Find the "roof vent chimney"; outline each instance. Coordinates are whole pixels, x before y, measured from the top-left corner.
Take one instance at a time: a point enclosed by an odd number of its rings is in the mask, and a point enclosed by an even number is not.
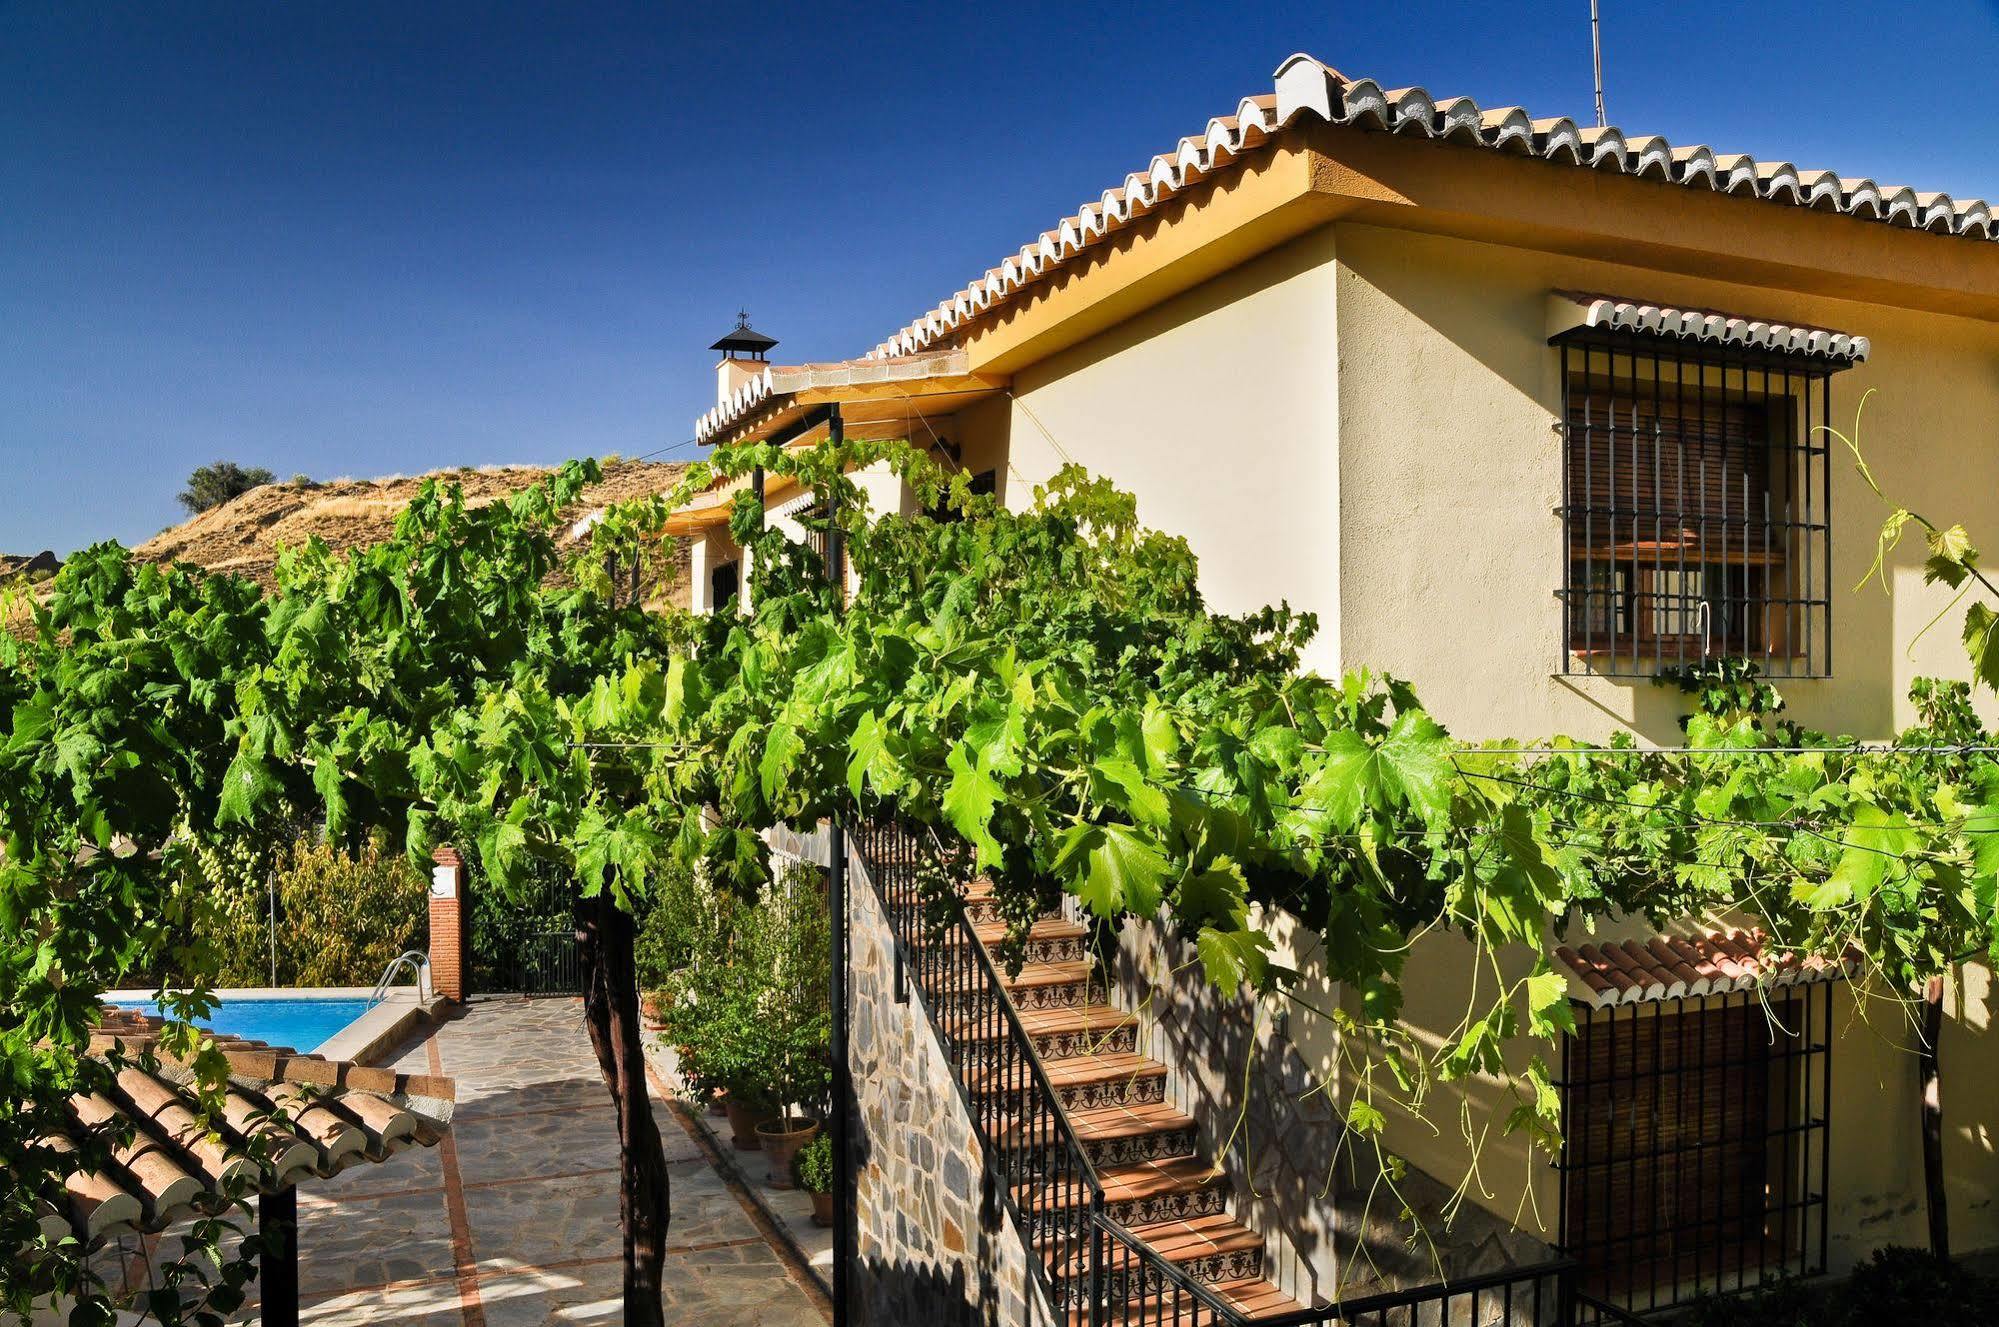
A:
[[[746,311],[739,311],[736,327],[709,348],[723,353],[717,365],[717,403],[725,403],[737,389],[764,371],[768,351],[778,345],[777,341],[750,328]]]

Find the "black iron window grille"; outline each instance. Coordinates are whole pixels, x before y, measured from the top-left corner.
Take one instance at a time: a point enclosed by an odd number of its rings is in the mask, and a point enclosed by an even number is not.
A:
[[[1557,335],[1564,396],[1560,427],[1564,437],[1564,563],[1561,671],[1639,676],[1724,655],[1753,657],[1771,677],[1824,677],[1831,671],[1830,574],[1830,378],[1847,363],[1824,356],[1735,349],[1596,327]]]
[[[1599,1009],[1577,1004],[1577,1028],[1563,1046],[1564,1142],[1557,1166],[1561,1179],[1560,1247],[1579,1264],[1580,1290],[1627,1312],[1647,1313],[1683,1303],[1701,1292],[1729,1294],[1781,1275],[1806,1276],[1824,1272],[1827,1257],[1826,1182],[1829,1159],[1831,982]]]

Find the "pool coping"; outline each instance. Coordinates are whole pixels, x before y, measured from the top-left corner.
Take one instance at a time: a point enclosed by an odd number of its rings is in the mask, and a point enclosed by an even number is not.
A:
[[[329,1060],[369,1064],[400,1043],[418,1022],[430,1018],[439,1001],[422,1001],[414,988],[392,988],[383,998],[315,1048],[293,1048]],[[373,995],[372,987],[219,988],[211,993],[223,1000],[300,1000],[325,999],[369,1000]],[[159,992],[148,989],[122,989],[105,992],[102,998],[108,1001],[152,1001]]]

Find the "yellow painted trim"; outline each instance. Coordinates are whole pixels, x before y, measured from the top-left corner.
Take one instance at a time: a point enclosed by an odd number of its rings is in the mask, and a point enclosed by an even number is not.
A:
[[[1483,149],[1327,124],[1296,130],[1093,247],[960,331],[970,372],[1005,375],[1045,358],[1320,225],[1339,220],[1448,235],[1749,285],[1999,321],[1999,242],[1987,242]]]

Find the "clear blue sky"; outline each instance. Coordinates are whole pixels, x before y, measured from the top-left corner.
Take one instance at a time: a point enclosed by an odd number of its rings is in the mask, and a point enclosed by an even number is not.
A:
[[[176,518],[173,495],[192,466],[220,457],[325,478],[653,449],[679,442],[712,398],[710,343],[745,305],[785,360],[839,358],[863,351],[1161,149],[1261,90],[1284,55],[1304,49],[1351,74],[1585,119],[1590,115],[1587,0],[1227,6],[1046,4],[865,6],[366,3],[0,3],[0,552],[65,551],[103,536],[138,541]],[[1999,137],[1990,100],[1999,29],[1992,3],[1710,3],[1603,0],[1610,119],[1624,128],[1999,201]]]

